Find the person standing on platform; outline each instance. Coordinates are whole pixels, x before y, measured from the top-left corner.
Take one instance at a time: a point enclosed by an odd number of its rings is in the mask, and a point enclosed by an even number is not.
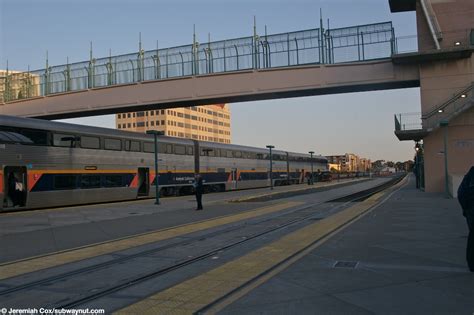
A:
[[[202,196],[204,189],[203,184],[203,180],[200,174],[196,174],[195,177],[195,181],[194,185],[196,197],[197,205],[196,211],[201,210],[203,210],[202,201]]]
[[[466,253],[466,257],[469,268],[471,272],[474,272],[474,166],[472,166],[469,171],[464,177],[458,189],[458,199],[463,211],[463,214],[466,218],[469,230],[468,240],[467,245]]]

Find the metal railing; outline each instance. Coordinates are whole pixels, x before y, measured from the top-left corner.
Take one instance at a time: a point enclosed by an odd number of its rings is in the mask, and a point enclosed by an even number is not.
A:
[[[439,127],[441,122],[448,122],[452,119],[468,109],[474,106],[474,81],[471,84],[440,105],[436,107],[431,111],[422,116],[423,122],[423,126],[426,130],[430,130]]]
[[[34,71],[12,73],[7,71],[0,81],[0,101],[7,102],[21,99],[123,84],[128,84],[145,81],[254,69],[263,69],[314,64],[329,64],[389,58],[396,50],[394,31],[391,22],[381,23],[325,30],[315,29],[261,36],[253,36],[201,44],[196,42],[191,45],[145,51],[141,50],[135,53],[96,59],[91,56],[90,61],[54,66],[49,66],[46,61],[47,68]]]
[[[409,113],[402,113],[394,115],[395,125],[395,131],[421,130],[422,128],[422,124],[421,113],[417,112],[413,112]]]
[[[474,82],[468,86],[455,94],[450,98],[434,108],[429,112],[423,115],[420,113],[403,113],[394,115],[395,125],[395,131],[423,130],[430,131],[440,127],[441,122],[449,122],[450,120],[474,106]]]

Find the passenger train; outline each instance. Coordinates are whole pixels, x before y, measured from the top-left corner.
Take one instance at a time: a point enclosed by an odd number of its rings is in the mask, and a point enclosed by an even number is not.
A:
[[[124,131],[0,115],[0,211],[41,208],[137,199],[155,197],[156,175],[154,169],[154,136]],[[267,149],[236,145],[224,144],[162,136],[158,136],[158,149],[159,185],[160,195],[175,195],[193,192],[194,174],[199,173],[203,176],[205,191],[224,191],[265,187],[270,186],[269,153]],[[304,182],[306,177],[310,176],[311,164],[310,155],[274,150],[272,154],[273,166],[272,176],[273,185],[298,184]],[[327,171],[327,159],[322,156],[313,156],[313,171]]]

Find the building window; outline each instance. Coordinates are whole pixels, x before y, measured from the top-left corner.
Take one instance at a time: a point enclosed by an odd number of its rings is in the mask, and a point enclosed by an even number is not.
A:
[[[121,114],[118,114],[118,119],[121,119]]]
[[[151,123],[151,126],[154,126],[154,121],[149,122]]]
[[[154,111],[150,111],[150,115],[153,116],[154,116],[155,112]],[[148,115],[148,112],[147,113]]]
[[[131,128],[131,123],[128,123],[127,126],[129,128]]]

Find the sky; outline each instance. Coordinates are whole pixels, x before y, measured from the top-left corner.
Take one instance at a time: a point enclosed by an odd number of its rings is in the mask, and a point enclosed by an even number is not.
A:
[[[155,49],[157,39],[161,48],[192,44],[194,24],[198,42],[206,42],[209,32],[212,40],[222,40],[252,35],[254,15],[257,21],[257,33],[264,34],[265,24],[269,34],[309,29],[318,27],[321,8],[325,26],[328,18],[331,28],[392,21],[397,36],[407,36],[416,35],[416,20],[413,12],[391,14],[386,0],[169,0],[0,0],[0,69],[6,68],[7,60],[10,70],[44,69],[47,50],[50,65],[65,64],[68,57],[70,62],[89,60],[89,47],[92,40],[94,56],[98,58],[108,56],[111,49],[113,55],[137,52],[140,31],[144,50]],[[394,114],[420,111],[419,88],[392,90],[237,103],[231,104],[232,143],[260,147],[271,144],[279,149],[298,152],[314,151],[323,155],[334,155],[349,152],[374,160],[405,161],[414,157],[414,142],[400,142],[394,135]],[[76,123],[115,128],[114,115],[65,120]]]

